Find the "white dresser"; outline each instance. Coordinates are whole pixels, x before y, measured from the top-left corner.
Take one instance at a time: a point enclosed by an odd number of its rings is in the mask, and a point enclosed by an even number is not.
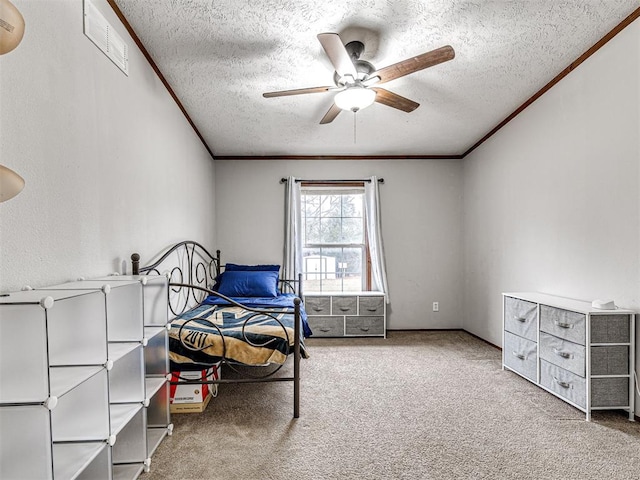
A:
[[[588,421],[593,410],[620,409],[628,411],[630,420],[634,420],[635,311],[621,309],[601,310],[593,308],[589,302],[575,300],[538,293],[503,293],[503,368],[511,370],[584,412]]]
[[[135,479],[150,466],[150,457],[160,438],[171,433],[168,380],[167,319],[167,277],[118,279],[72,282],[41,289],[14,293],[0,297],[0,445],[0,478],[76,479]],[[154,330],[145,328],[146,312],[156,312]],[[154,305],[144,303],[148,298]]]
[[[314,337],[386,336],[386,303],[384,293],[368,291],[366,292],[334,292],[309,294],[304,297],[305,310],[308,316],[308,321]]]

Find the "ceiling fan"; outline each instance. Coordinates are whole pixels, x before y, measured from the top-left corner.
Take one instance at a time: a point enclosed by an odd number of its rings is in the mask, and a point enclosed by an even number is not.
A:
[[[267,98],[333,91],[339,92],[334,96],[334,103],[319,123],[326,124],[332,122],[343,109],[355,112],[376,102],[407,112],[415,110],[420,104],[383,88],[375,86],[435,65],[453,59],[455,55],[453,48],[448,45],[401,61],[378,70],[370,63],[360,59],[365,46],[362,42],[352,41],[344,45],[337,33],[321,33],[317,37],[335,69],[334,80],[335,86],[324,86],[263,93],[263,97]]]

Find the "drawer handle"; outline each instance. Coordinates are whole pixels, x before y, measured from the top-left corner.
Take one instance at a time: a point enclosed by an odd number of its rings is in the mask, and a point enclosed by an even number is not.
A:
[[[377,308],[368,308],[367,311],[372,312],[376,312],[377,310]]]
[[[555,354],[556,354],[561,357],[566,359],[570,359],[574,356],[570,353],[562,351],[556,348],[553,349],[553,350]]]
[[[560,322],[556,320],[555,322],[554,320],[555,325],[561,328],[567,329],[574,328],[574,324]]]
[[[320,327],[320,331],[325,332],[331,331],[330,330],[330,328],[326,327]]]
[[[347,307],[340,307],[338,308],[342,311],[348,311],[351,309]]]
[[[519,353],[515,351],[512,352],[513,355],[521,360],[526,360],[526,356],[523,354]]]
[[[526,322],[526,318],[524,317],[514,316],[514,318],[517,322],[518,321],[522,323],[525,323]]]
[[[364,331],[362,332],[367,332],[369,331],[369,327],[360,327],[360,330]]]
[[[567,389],[571,388],[571,384],[567,382],[564,382],[558,379],[557,377],[553,377],[554,381],[560,386],[563,388]]]
[[[323,310],[321,307],[313,306],[312,309],[317,312],[319,312]]]

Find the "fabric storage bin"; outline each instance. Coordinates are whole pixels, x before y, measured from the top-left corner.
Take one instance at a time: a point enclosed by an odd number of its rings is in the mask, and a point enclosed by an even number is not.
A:
[[[357,297],[353,296],[332,296],[331,301],[332,315],[357,315]]]
[[[585,345],[586,319],[586,315],[581,313],[561,309],[544,305],[540,305],[540,330],[551,334],[557,337],[565,339],[578,344]]]
[[[591,343],[628,343],[630,340],[630,320],[629,315],[591,315],[590,321],[591,323]]]
[[[591,407],[626,407],[629,403],[629,386],[628,379],[624,377],[613,377],[609,378],[593,378],[591,382]]]
[[[629,346],[597,346],[591,347],[591,375],[627,375],[629,372]]]
[[[384,296],[360,296],[358,299],[358,313],[361,315],[382,315],[384,312]]]
[[[585,361],[585,347],[581,345],[553,336],[540,331],[540,358],[563,368],[583,377],[586,375]]]
[[[533,341],[537,341],[537,331],[538,327],[537,318],[537,305],[534,303],[510,297],[505,297],[504,302],[504,326],[505,330]]]
[[[563,369],[544,360],[540,360],[540,384],[544,387],[566,399],[582,408],[586,408],[586,382],[585,378]]]
[[[305,296],[305,310],[309,316],[316,315],[331,315],[331,297],[325,296]]]
[[[339,316],[308,316],[308,322],[314,337],[320,337],[343,336],[345,332],[344,327],[344,318]]]
[[[537,343],[519,336],[513,334],[509,332],[505,332],[503,353],[504,359],[504,365],[529,379],[536,381],[537,377],[537,361],[538,357],[537,350]]]
[[[348,335],[379,335],[384,334],[384,317],[378,316],[347,316],[345,320],[345,333]]]

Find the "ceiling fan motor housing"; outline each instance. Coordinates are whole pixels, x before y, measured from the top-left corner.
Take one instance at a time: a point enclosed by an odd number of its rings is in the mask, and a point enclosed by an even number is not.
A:
[[[359,41],[351,41],[344,46],[351,59],[359,76],[353,80],[357,80],[364,81],[369,75],[375,71],[375,67],[370,63],[359,58],[363,52],[365,47],[363,43]],[[350,77],[341,77],[336,71],[334,74],[334,82],[337,86],[341,87],[354,82],[350,82]]]

